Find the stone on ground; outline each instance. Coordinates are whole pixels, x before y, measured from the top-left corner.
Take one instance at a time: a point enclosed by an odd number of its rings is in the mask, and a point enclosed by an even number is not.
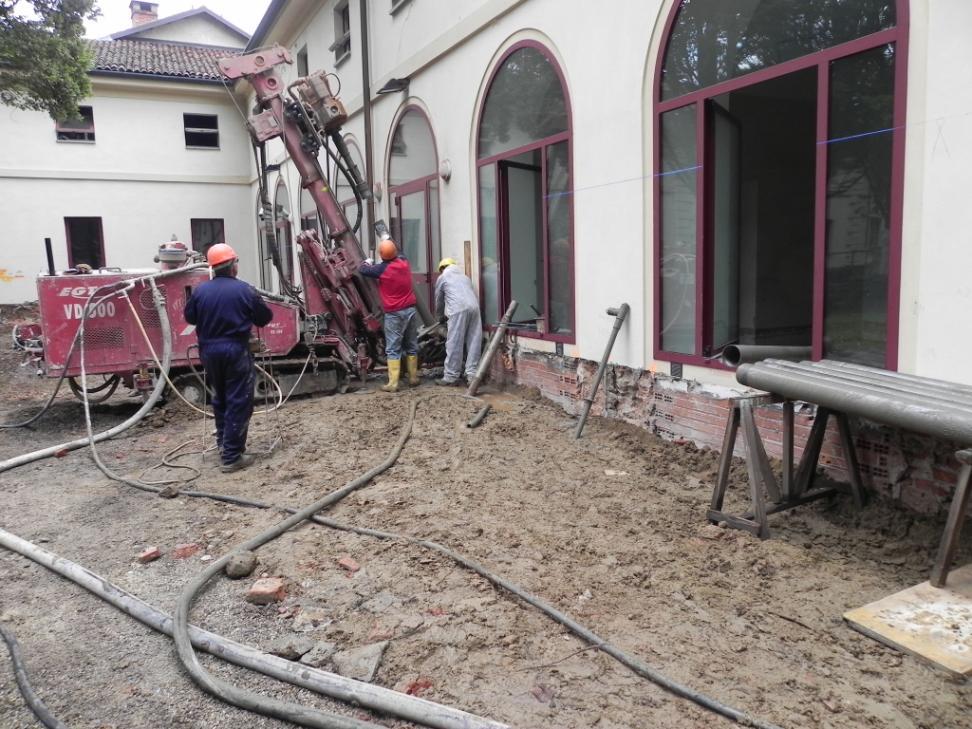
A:
[[[373,680],[380,665],[384,652],[388,645],[388,641],[383,641],[358,648],[336,653],[332,656],[332,661],[337,673],[348,678],[369,682]]]

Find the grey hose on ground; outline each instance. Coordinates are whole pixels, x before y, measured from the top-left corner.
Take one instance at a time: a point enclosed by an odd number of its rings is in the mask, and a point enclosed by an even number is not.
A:
[[[226,661],[316,693],[389,715],[422,722],[435,729],[510,729],[505,725],[417,697],[341,676],[265,653],[194,626],[190,626],[190,638],[196,647]],[[152,629],[168,636],[172,636],[172,617],[162,612],[95,573],[0,528],[0,546],[21,555],[67,579]]]
[[[15,679],[19,689],[28,707],[42,724],[49,729],[69,729],[67,725],[56,718],[34,691],[29,681],[25,665],[21,656],[18,642],[12,632],[0,622],[0,634],[8,648],[13,666]]]
[[[222,570],[231,557],[242,551],[252,551],[280,536],[293,527],[307,520],[317,512],[339,501],[391,467],[395,463],[411,433],[418,401],[413,401],[410,407],[409,414],[398,441],[386,459],[349,483],[296,512],[290,517],[246,541],[222,557],[216,560],[186,585],[179,598],[175,612],[173,636],[181,662],[196,683],[221,700],[251,711],[316,729],[378,729],[374,724],[262,696],[230,684],[214,677],[202,667],[194,651],[189,635],[189,617],[194,599],[207,582]]]
[[[487,403],[478,411],[474,415],[466,424],[466,427],[473,429],[482,424],[491,409],[491,404]]]

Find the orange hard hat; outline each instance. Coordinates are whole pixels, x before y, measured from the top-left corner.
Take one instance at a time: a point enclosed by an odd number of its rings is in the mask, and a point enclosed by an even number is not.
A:
[[[378,250],[380,256],[383,261],[393,260],[397,256],[398,250],[394,241],[389,238],[386,238],[379,243]]]
[[[223,243],[219,243],[211,246],[207,252],[207,261],[210,267],[215,268],[223,264],[237,260],[238,257],[233,248],[227,244]]]

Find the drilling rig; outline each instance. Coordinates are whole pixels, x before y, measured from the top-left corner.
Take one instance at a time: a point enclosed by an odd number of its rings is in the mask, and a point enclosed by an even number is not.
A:
[[[246,121],[258,167],[264,234],[281,283],[281,295],[261,292],[275,310],[274,322],[256,333],[281,387],[306,380],[297,393],[344,390],[353,377],[363,381],[374,368],[384,363],[383,315],[376,283],[357,272],[366,257],[355,235],[364,202],[372,197],[371,187],[353,161],[340,131],[348,112],[331,85],[334,75],[320,70],[285,86],[277,67],[294,62],[287,49],[276,47],[219,61],[219,70],[227,81],[248,81],[255,95],[255,107]],[[45,373],[50,377],[68,377],[75,394],[79,395],[77,349],[73,344],[83,315],[87,372],[104,378],[99,385],[88,384],[89,399],[110,396],[119,382],[143,391],[151,390],[155,353],[161,350],[161,334],[144,271],[122,271],[117,269],[56,271],[48,249],[49,272],[38,279]],[[302,286],[291,283],[282,269],[267,186],[267,142],[280,139],[306,190],[317,206],[324,231],[301,230],[296,239]],[[158,258],[173,339],[172,380],[193,401],[205,396],[192,369],[199,361],[195,332],[183,322],[182,309],[193,288],[208,277],[203,267],[191,265],[193,254],[181,242],[161,245]],[[420,358],[425,365],[443,361],[444,334],[418,296],[420,318]],[[349,222],[319,161],[323,151],[353,188],[359,209],[354,227]],[[91,291],[113,284],[128,301],[104,299],[92,310],[85,303]],[[377,236],[387,237],[387,226],[380,220],[375,226]]]

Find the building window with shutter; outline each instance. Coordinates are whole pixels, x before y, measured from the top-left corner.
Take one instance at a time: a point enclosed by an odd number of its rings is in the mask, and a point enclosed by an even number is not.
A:
[[[196,148],[219,149],[218,116],[209,114],[196,114],[184,113],[184,129],[186,148]]]
[[[95,129],[93,115],[93,108],[89,106],[79,106],[77,117],[56,123],[56,138],[58,142],[72,142],[95,143]]]
[[[340,64],[350,56],[351,48],[351,30],[350,9],[348,0],[345,0],[337,5],[334,11],[334,19],[335,39],[329,50],[333,51],[335,55],[335,65]]]

